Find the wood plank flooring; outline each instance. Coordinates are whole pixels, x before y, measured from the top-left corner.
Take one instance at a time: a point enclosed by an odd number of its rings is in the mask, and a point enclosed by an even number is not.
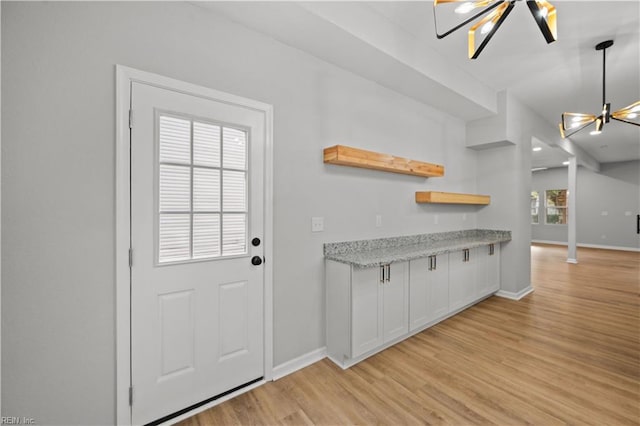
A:
[[[517,302],[493,297],[345,371],[326,359],[279,380],[264,385],[180,423],[184,426],[225,424],[259,425],[440,424],[556,425],[560,424],[593,425],[640,425],[640,253],[578,248],[579,265],[566,264],[566,247],[535,245],[532,249],[532,282],[535,292]]]

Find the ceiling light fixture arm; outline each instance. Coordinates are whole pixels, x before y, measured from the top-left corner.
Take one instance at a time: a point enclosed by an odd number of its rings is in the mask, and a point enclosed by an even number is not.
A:
[[[633,125],[640,126],[640,123],[632,122],[634,121],[629,121],[617,118],[612,116],[611,119],[624,123],[632,124]]]

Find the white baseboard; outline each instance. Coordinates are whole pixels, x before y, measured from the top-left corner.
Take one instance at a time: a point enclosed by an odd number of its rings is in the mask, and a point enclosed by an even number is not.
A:
[[[577,244],[578,247],[590,248],[603,249],[611,250],[626,251],[640,252],[640,248],[634,247],[609,246],[605,245],[587,244]]]
[[[326,347],[322,347],[279,365],[273,368],[273,381],[277,380],[294,372],[310,365],[323,359],[327,356],[327,352]]]
[[[529,284],[529,286],[522,290],[516,293],[503,290],[499,290],[495,295],[499,297],[501,297],[517,301],[521,299],[534,291],[534,290]]]
[[[633,247],[611,246],[607,245],[589,244],[578,243],[577,245],[578,247],[591,248],[611,250],[625,251],[640,252],[640,248]],[[532,240],[532,243],[536,243],[545,244],[567,246],[569,243],[559,241],[541,240]]]

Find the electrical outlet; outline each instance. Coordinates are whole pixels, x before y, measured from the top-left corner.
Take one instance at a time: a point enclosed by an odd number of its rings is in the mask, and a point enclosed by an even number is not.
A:
[[[376,218],[376,227],[381,227],[382,225],[382,216],[380,215],[376,215],[375,220]]]
[[[322,217],[312,217],[311,224],[311,228],[312,232],[323,232],[324,228],[324,218]]]
[[[436,226],[439,222],[439,218],[437,214],[435,214],[434,217],[434,224],[436,224]]]
[[[462,221],[466,221],[467,219],[467,215],[468,214],[464,213],[462,215]]]

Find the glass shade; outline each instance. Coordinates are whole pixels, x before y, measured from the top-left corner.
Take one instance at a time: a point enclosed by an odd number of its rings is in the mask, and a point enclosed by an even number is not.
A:
[[[617,120],[629,123],[631,124],[640,125],[640,101],[638,101],[626,107],[612,113],[611,117]]]
[[[584,128],[595,121],[598,118],[592,114],[572,113],[566,112],[562,114],[562,121],[559,126],[560,128],[561,136],[565,138],[571,135]]]
[[[514,7],[514,3],[509,1],[505,1],[497,7],[469,29],[468,36],[468,54],[470,59],[476,59]]]
[[[501,3],[509,0],[480,0],[476,1],[462,0],[434,0],[434,13],[436,32],[437,38],[442,38],[490,11]]]
[[[547,43],[550,43],[557,40],[557,23],[556,25],[557,16],[555,7],[545,0],[527,0],[527,4]]]

